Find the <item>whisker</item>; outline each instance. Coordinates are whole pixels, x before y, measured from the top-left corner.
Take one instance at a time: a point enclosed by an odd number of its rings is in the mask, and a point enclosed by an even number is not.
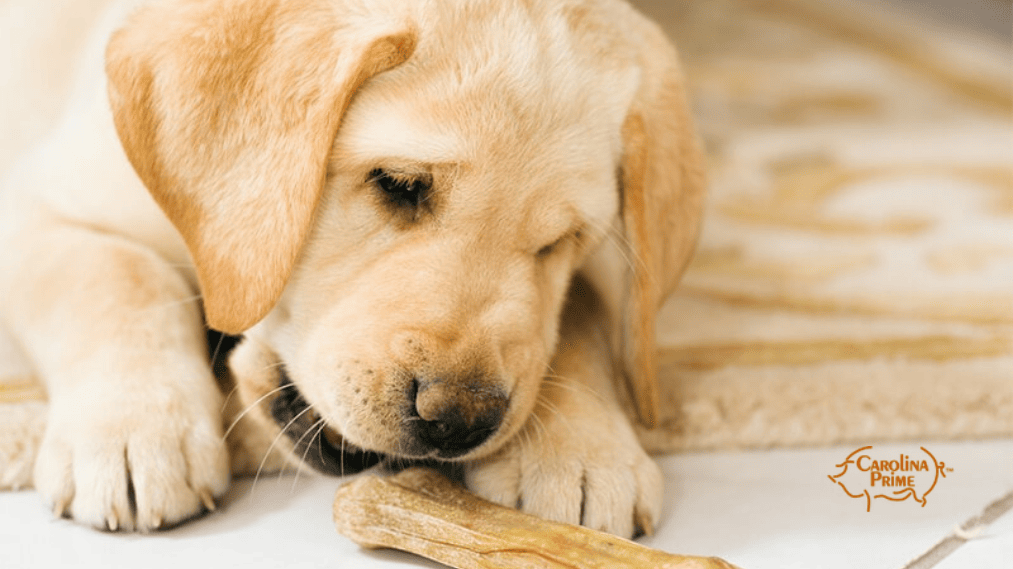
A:
[[[633,249],[629,240],[625,234],[611,222],[604,222],[589,218],[588,222],[592,227],[600,232],[605,238],[611,240],[619,249],[631,250]]]
[[[249,405],[241,412],[237,416],[230,425],[226,431],[223,438],[227,438],[232,431],[242,419],[247,414],[259,405],[263,400],[272,395],[287,388],[294,387],[295,384],[287,383],[269,391],[260,397]]]
[[[142,309],[143,312],[160,310],[199,301],[202,299],[202,295],[198,294],[192,296],[146,307]]]
[[[345,477],[345,466],[344,462],[345,452],[345,447],[346,443],[345,438],[342,434],[341,438],[340,457],[339,456],[340,466],[340,473],[341,477]]]
[[[553,387],[563,388],[575,394],[582,395],[589,395],[603,403],[607,403],[606,399],[599,393],[582,383],[574,381],[567,377],[554,375],[546,375],[542,380],[547,384]]]
[[[547,369],[549,375],[555,376],[559,376],[555,369],[552,367],[551,363],[547,363],[546,366],[546,371]]]
[[[558,408],[541,395],[540,394],[536,400],[536,406],[540,405],[551,413],[556,416],[559,421],[564,424],[567,429],[573,437],[578,437],[579,435],[565,414],[561,412]]]
[[[323,446],[325,443],[323,434],[327,426],[325,421],[324,423],[322,418],[321,423],[317,433],[311,439],[310,443],[312,444],[314,439],[318,439],[319,443],[316,447],[318,451],[318,456],[322,464],[325,460],[323,453]]]
[[[533,444],[531,438],[531,434],[529,429],[525,428],[520,431],[520,434],[524,436],[520,441],[522,451],[526,452]]]
[[[627,237],[612,225],[592,220],[590,223],[597,229],[602,232],[603,236],[614,244],[627,265],[631,270],[635,270],[638,265],[643,268],[647,267],[646,262],[640,257],[632,246]]]
[[[238,392],[239,388],[238,384],[235,384],[229,392],[224,399],[222,404],[221,411],[223,413],[225,412],[230,402],[232,397]]]
[[[294,424],[300,417],[312,408],[307,407],[301,411],[284,426],[274,438],[265,452],[256,472],[251,489],[251,497],[255,490],[263,468],[271,452],[281,437],[285,434],[286,430]],[[284,465],[281,471],[284,472]]]
[[[306,456],[313,445],[313,440],[321,434],[326,425],[325,420],[322,418],[309,427],[305,433],[297,440],[294,446],[297,449],[304,437],[316,429],[316,433],[310,437],[301,459],[301,463],[298,465],[290,491],[290,493],[294,493],[299,477],[305,465]],[[321,460],[322,458],[322,449],[321,452]]]
[[[534,411],[530,416],[530,420],[535,421],[531,424],[535,427],[535,430],[539,437],[539,446],[544,446],[544,437],[548,437],[548,431],[544,424]]]

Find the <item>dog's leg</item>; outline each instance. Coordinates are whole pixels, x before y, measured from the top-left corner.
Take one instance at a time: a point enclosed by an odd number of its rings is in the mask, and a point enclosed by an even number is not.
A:
[[[0,491],[32,487],[31,474],[37,450],[44,431],[46,403],[42,400],[44,394],[28,361],[1,321],[0,324]]]
[[[2,288],[19,302],[6,302],[4,315],[45,382],[50,400],[48,424],[35,466],[33,483],[56,512],[100,528],[148,531],[173,524],[213,506],[213,496],[223,493],[228,483],[228,459],[222,438],[221,401],[207,358],[200,305],[191,286],[175,269],[151,250],[118,236],[52,221],[22,233],[16,248],[22,252],[15,275],[8,275]]]
[[[543,384],[533,413],[519,434],[493,457],[468,465],[465,481],[474,492],[492,501],[552,520],[583,525],[628,538],[639,532],[651,533],[660,513],[663,482],[659,468],[643,449],[618,399],[614,385],[614,372],[604,334],[597,326],[601,313],[595,308],[591,292],[578,283],[565,311],[558,350]]]

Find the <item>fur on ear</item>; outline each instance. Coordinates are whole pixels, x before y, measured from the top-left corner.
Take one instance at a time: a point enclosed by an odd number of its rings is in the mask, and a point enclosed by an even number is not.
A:
[[[209,326],[228,333],[240,333],[264,317],[280,296],[307,234],[325,180],[327,160],[343,114],[354,92],[365,80],[406,60],[415,49],[415,29],[403,21],[354,16],[331,0],[190,0],[142,8],[110,41],[106,54],[108,90],[116,127],[125,152],[146,187],[181,234],[195,264]]]
[[[622,128],[623,154],[620,169],[620,218],[617,222],[625,238],[624,244],[608,239],[589,261],[587,276],[601,296],[609,313],[612,329],[612,345],[618,373],[625,378],[640,422],[647,427],[656,427],[660,402],[656,365],[655,322],[657,310],[677,285],[694,251],[700,228],[706,183],[703,155],[693,128],[676,52],[661,30],[645,20],[637,36],[640,83]]]

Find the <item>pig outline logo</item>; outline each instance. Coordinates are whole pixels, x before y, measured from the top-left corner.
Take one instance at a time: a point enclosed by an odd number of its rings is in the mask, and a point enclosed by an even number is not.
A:
[[[919,447],[930,459],[930,467],[935,471],[932,483],[919,499],[917,490],[911,486],[893,491],[890,495],[883,493],[872,495],[867,487],[860,493],[852,493],[839,478],[845,475],[848,471],[850,466],[854,465],[858,468],[857,461],[854,457],[864,451],[874,448],[870,445],[858,449],[847,456],[844,462],[835,466],[842,469],[837,475],[828,475],[828,479],[842,488],[846,495],[853,498],[866,498],[866,511],[871,512],[871,503],[873,498],[884,498],[891,501],[901,501],[912,498],[924,508],[928,496],[938,483],[940,476],[946,478],[946,464],[936,459],[933,454],[924,447]]]

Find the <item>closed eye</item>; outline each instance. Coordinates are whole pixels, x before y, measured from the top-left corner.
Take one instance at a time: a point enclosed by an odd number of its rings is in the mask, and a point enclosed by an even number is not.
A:
[[[394,207],[405,208],[416,208],[428,198],[430,193],[432,184],[431,177],[427,175],[413,175],[394,172],[381,168],[376,168],[370,172],[368,182],[376,186]]]
[[[562,246],[568,243],[578,243],[581,239],[584,233],[579,229],[564,234],[564,235],[553,242],[544,246],[538,250],[536,254],[539,259],[544,259],[550,256],[557,251],[562,248]]]
[[[560,244],[565,238],[565,237],[554,242],[544,246],[538,250],[537,255],[540,258],[544,258],[549,256],[557,249]]]

